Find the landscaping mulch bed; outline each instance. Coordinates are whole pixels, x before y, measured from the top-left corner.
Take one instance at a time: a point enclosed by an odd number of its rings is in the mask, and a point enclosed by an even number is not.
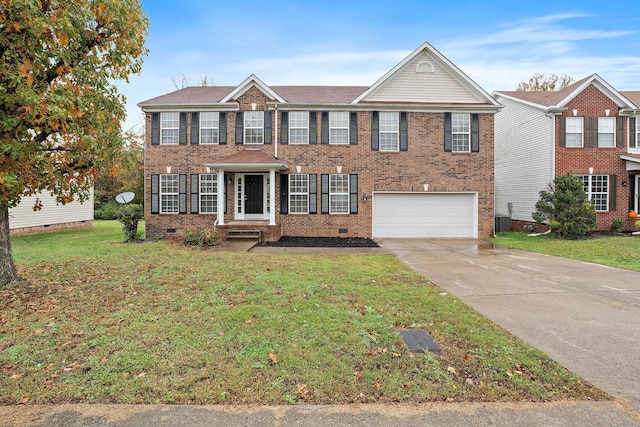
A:
[[[359,248],[365,248],[369,247],[374,248],[379,246],[377,243],[370,239],[366,238],[351,238],[329,237],[292,237],[284,236],[278,241],[261,243],[260,246],[275,247],[341,247],[348,248],[352,247]]]

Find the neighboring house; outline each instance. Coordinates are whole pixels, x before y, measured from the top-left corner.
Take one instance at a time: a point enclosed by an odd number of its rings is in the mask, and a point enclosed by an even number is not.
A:
[[[370,87],[316,86],[268,86],[253,74],[236,87],[188,87],[138,104],[146,114],[145,158],[145,212],[147,236],[161,237],[196,229],[215,228],[225,237],[239,230],[259,229],[263,240],[276,240],[282,236],[395,237],[484,237],[493,234],[494,216],[494,115],[501,105],[429,44],[422,45]]]
[[[609,229],[614,219],[627,219],[629,210],[639,211],[640,205],[638,194],[640,182],[640,92],[636,91],[618,91],[596,73],[558,91],[545,92],[499,91],[493,95],[505,108],[496,116],[496,160],[495,165],[496,195],[496,216],[511,216],[514,229],[521,229],[524,224],[533,222],[532,213],[539,198],[539,191],[549,189],[549,183],[557,176],[571,173],[583,179],[585,192],[596,208],[598,229]]]
[[[78,202],[74,202],[63,205],[57,204],[55,198],[48,193],[42,193],[38,195],[23,197],[20,203],[15,207],[9,209],[9,226],[11,235],[29,234],[66,229],[89,228],[93,226],[93,192],[91,192],[90,198],[82,204]],[[42,209],[36,211],[32,210],[38,198],[42,204]]]

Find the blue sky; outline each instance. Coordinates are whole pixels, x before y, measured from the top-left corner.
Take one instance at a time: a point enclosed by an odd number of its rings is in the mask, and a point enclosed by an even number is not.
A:
[[[571,1],[543,3],[527,1],[458,1],[454,2],[408,1],[377,2],[373,0],[278,1],[230,0],[141,0],[150,23],[147,45],[150,51],[140,75],[132,76],[129,84],[119,84],[120,90],[127,98],[128,119],[124,128],[139,126],[142,121],[137,103],[175,90],[174,81],[180,83],[184,76],[191,85],[197,85],[204,76],[216,86],[237,85],[253,73],[268,85],[371,85],[426,40],[489,93],[498,90],[514,90],[518,82],[526,80],[535,72],[571,75],[577,80],[596,72],[618,90],[640,90],[640,4],[637,0],[608,3],[600,1]]]

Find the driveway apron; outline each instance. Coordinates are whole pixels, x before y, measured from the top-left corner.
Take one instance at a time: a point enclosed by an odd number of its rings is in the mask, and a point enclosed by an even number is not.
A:
[[[406,264],[438,286],[459,297],[471,306],[520,338],[542,350],[555,360],[587,381],[605,391],[640,415],[640,273],[636,272],[568,259],[497,247],[481,240],[465,240],[382,239],[379,243]]]

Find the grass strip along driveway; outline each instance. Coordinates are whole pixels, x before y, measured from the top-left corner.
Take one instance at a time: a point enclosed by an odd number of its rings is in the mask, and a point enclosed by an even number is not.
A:
[[[325,404],[363,402],[500,401],[606,398],[603,393],[580,380],[541,352],[510,335],[457,299],[437,288],[389,255],[310,255],[227,253],[187,248],[163,241],[124,245],[119,222],[96,222],[94,229],[13,238],[13,248],[19,271],[29,282],[0,290],[0,403],[32,402],[187,403]],[[443,355],[409,353],[396,330],[407,328],[426,328],[443,348]]]

